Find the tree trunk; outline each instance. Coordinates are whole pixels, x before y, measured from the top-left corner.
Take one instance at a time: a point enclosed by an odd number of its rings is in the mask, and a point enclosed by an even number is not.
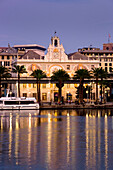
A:
[[[81,88],[81,103],[83,103],[83,83],[82,81]]]
[[[105,90],[105,86],[103,86],[103,98],[105,104],[106,102],[106,97]]]
[[[103,79],[101,77],[101,104],[102,102],[102,83]]]
[[[39,102],[39,83],[37,78],[37,102]]]
[[[39,81],[39,89],[38,98],[39,106],[40,104],[40,79]]]
[[[59,83],[59,87],[58,98],[58,102],[61,103],[62,90],[62,81],[60,79]]]
[[[96,103],[98,103],[98,77],[96,77]]]
[[[0,99],[2,94],[1,89],[1,77],[0,79]]]
[[[18,72],[18,96],[20,99],[20,76]]]
[[[83,101],[83,84],[81,79],[80,78],[80,82],[79,95],[79,100],[81,104]]]
[[[63,88],[59,87],[58,100],[59,104],[61,102],[62,90],[62,89]]]

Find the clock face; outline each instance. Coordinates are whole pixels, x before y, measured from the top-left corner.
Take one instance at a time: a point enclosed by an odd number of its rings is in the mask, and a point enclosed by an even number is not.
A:
[[[58,59],[57,58],[59,57],[59,53],[58,52],[54,52],[54,58]]]

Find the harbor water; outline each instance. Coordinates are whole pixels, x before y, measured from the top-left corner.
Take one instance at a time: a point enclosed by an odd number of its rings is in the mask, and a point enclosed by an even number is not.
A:
[[[85,109],[81,109],[75,110],[76,109],[71,109],[67,110],[46,110],[38,111],[40,110],[32,111],[27,110],[19,111],[0,111],[0,169],[12,169],[21,169],[46,170],[96,170],[113,169],[113,110],[111,109],[100,110],[96,109],[91,110]]]

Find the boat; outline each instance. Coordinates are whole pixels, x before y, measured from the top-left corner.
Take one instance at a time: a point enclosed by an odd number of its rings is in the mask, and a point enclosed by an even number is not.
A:
[[[17,109],[22,110],[26,110],[39,109],[39,103],[37,103],[35,98],[27,98],[23,97],[19,98],[13,97],[1,97],[0,100],[0,110],[9,109],[7,110],[11,110],[15,109],[13,110],[19,110]]]

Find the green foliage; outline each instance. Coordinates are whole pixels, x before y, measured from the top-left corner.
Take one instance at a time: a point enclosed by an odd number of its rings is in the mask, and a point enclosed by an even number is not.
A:
[[[59,81],[63,82],[69,80],[70,78],[69,74],[64,70],[63,69],[59,69],[59,70],[53,72],[53,75],[51,76],[51,80],[55,81]]]
[[[83,88],[84,80],[85,78],[90,79],[91,77],[91,75],[89,71],[85,69],[80,69],[76,71],[74,77],[72,78],[76,80],[79,79],[80,80],[80,84],[78,89],[79,101],[81,104],[83,102],[84,94],[84,86]]]
[[[91,77],[91,75],[89,71],[85,69],[80,69],[76,71],[74,77],[72,78],[77,79],[79,79],[84,80],[85,78],[90,79]]]
[[[11,70],[3,66],[0,66],[0,78],[10,78],[11,76],[10,71]]]
[[[51,76],[51,80],[56,81],[57,81],[56,85],[59,89],[59,91],[58,95],[59,93],[58,97],[58,101],[60,104],[61,100],[62,92],[62,87],[64,86],[64,82],[69,80],[70,78],[69,74],[64,70],[63,69],[59,69],[59,70],[53,72],[53,75]]]
[[[34,70],[31,75],[32,76],[35,78],[37,78],[39,80],[43,79],[41,78],[46,78],[47,76],[46,75],[42,70],[38,69],[36,70]]]
[[[27,73],[26,69],[24,65],[20,66],[21,65],[14,65],[12,69],[12,72],[15,73],[21,74],[26,73]]]
[[[6,79],[11,77],[10,71],[11,70],[3,66],[0,66],[0,98],[2,94],[1,89],[1,79],[4,78]]]

